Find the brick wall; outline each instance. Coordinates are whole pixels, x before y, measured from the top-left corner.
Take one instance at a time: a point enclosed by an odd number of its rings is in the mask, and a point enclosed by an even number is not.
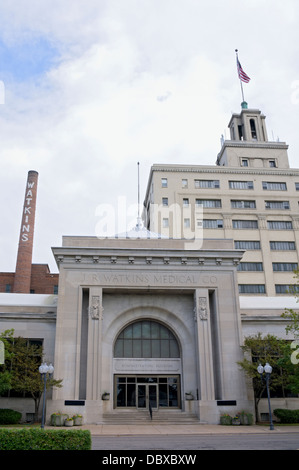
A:
[[[14,279],[15,273],[3,272],[1,273],[0,274],[0,292],[12,292],[13,290]]]
[[[48,265],[44,264],[32,264],[30,290],[37,294],[51,294],[55,293],[55,285],[58,289],[59,274],[52,274],[49,269]]]
[[[32,264],[31,267],[30,283],[30,287],[29,292],[37,294],[53,294],[57,293],[57,290],[59,278],[59,274],[51,273],[47,264]],[[0,273],[0,292],[4,293],[7,292],[14,292],[14,285],[15,273],[4,273]]]

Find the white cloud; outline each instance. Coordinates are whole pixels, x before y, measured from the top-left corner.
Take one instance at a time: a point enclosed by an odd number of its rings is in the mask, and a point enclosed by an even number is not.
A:
[[[39,182],[34,262],[48,262],[54,268],[50,246],[60,244],[62,234],[94,234],[96,223],[95,211],[98,204],[116,202],[118,196],[126,196],[129,204],[135,203],[137,196],[137,161],[140,161],[142,191],[144,192],[151,163],[188,163],[214,164],[220,147],[220,137],[226,129],[231,113],[239,110],[241,95],[236,71],[234,49],[238,48],[242,65],[253,80],[243,88],[249,105],[260,108],[267,116],[269,139],[272,131],[290,144],[291,164],[296,167],[298,105],[292,101],[292,83],[299,78],[299,67],[296,60],[298,34],[294,17],[299,14],[296,0],[284,2],[285,8],[264,0],[247,4],[236,0],[200,2],[193,0],[126,0],[92,1],[21,0],[0,5],[0,39],[6,47],[36,37],[44,38],[54,46],[57,55],[41,75],[25,82],[13,80],[13,74],[5,84],[5,105],[0,105],[1,163],[0,181],[2,196],[14,202],[2,210],[4,232],[0,234],[2,270],[14,270],[17,242],[27,171],[33,169],[39,171]]]

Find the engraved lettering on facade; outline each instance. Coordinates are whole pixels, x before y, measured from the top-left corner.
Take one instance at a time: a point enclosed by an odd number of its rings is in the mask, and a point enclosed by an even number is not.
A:
[[[216,285],[218,281],[217,277],[213,274],[191,273],[181,273],[177,272],[172,274],[163,272],[161,273],[145,273],[141,272],[137,273],[123,272],[123,273],[119,272],[113,273],[114,272],[108,273],[108,272],[84,274],[81,282],[87,284],[122,286],[122,285],[129,286],[133,285],[154,286],[164,285],[167,286],[174,286],[178,285],[187,286],[192,286],[196,287],[200,285]],[[93,263],[100,263],[97,258]],[[150,258],[148,262],[150,264],[151,260]],[[77,262],[80,262],[79,257]]]
[[[181,368],[181,363],[180,359],[169,359],[171,360],[163,359],[160,360],[158,359],[153,360],[151,359],[146,360],[142,359],[114,359],[114,372],[135,372],[152,373],[163,372],[167,373],[174,372],[179,372]]]

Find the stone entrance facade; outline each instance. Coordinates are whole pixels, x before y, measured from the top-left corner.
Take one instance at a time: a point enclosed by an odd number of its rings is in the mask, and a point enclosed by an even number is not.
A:
[[[195,414],[200,422],[217,423],[222,412],[234,413],[242,409],[252,411],[252,401],[248,399],[245,379],[237,364],[241,357],[242,334],[237,289],[236,268],[244,252],[233,249],[231,240],[204,240],[200,250],[183,240],[149,239],[143,237],[131,239],[84,237],[64,237],[62,247],[52,248],[59,268],[59,291],[57,313],[55,358],[55,377],[63,379],[63,388],[54,390],[52,399],[47,402],[47,415],[57,411],[83,414],[86,423],[101,423],[104,416],[123,410],[143,410],[150,407],[158,412],[168,408]]]

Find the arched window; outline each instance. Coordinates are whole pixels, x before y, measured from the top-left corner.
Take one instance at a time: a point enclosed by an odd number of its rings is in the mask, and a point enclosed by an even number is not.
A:
[[[253,140],[257,140],[257,136],[255,123],[254,119],[250,119],[250,126],[251,132],[251,136]]]
[[[180,358],[179,347],[176,339],[170,330],[158,322],[147,320],[143,320],[131,324],[122,330],[116,341],[114,351],[114,357],[123,358]]]

